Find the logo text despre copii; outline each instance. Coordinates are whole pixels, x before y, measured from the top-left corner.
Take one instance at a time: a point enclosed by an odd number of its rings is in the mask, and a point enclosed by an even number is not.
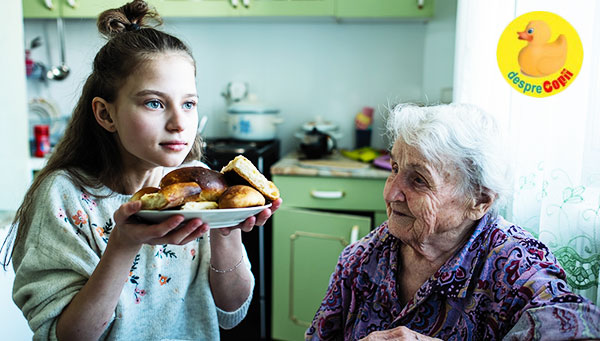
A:
[[[563,69],[557,78],[553,80],[546,80],[541,84],[537,84],[531,83],[519,77],[519,72],[513,71],[509,72],[507,76],[523,93],[534,92],[539,94],[543,91],[547,93],[551,93],[552,91],[560,89],[561,87],[565,87],[574,76],[572,72],[565,68]]]

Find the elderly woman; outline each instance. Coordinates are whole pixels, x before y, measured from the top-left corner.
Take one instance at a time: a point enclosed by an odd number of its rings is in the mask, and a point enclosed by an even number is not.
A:
[[[306,339],[385,340],[393,339],[428,340],[432,337],[446,340],[551,339],[600,338],[600,310],[588,300],[571,292],[565,281],[565,272],[545,245],[523,229],[498,216],[498,205],[509,182],[505,178],[505,164],[501,158],[503,145],[492,117],[472,106],[454,104],[431,107],[399,105],[392,112],[386,126],[392,138],[391,161],[392,171],[386,183],[384,191],[388,220],[361,240],[345,248],[340,257],[323,302],[306,334]]]

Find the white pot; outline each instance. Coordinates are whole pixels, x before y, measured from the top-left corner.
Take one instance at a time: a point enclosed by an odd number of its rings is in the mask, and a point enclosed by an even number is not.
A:
[[[283,122],[282,118],[278,115],[279,110],[266,107],[256,103],[243,103],[241,102],[229,107],[226,121],[228,128],[228,133],[230,137],[241,140],[254,141],[262,141],[271,140],[276,138],[276,125]]]

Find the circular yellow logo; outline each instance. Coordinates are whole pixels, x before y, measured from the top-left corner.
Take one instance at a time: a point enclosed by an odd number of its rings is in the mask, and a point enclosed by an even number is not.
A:
[[[571,84],[579,73],[583,59],[583,48],[579,36],[573,27],[561,17],[551,12],[536,11],[523,14],[512,21],[506,28],[500,38],[497,49],[497,59],[500,70],[506,81],[516,90],[526,95],[534,97],[545,97],[557,94],[562,91]]]

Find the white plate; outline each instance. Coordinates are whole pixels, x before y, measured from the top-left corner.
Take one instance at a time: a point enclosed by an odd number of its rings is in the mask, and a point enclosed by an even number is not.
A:
[[[271,206],[271,204],[263,206],[241,208],[219,209],[213,209],[192,211],[176,210],[166,210],[162,211],[146,210],[139,211],[136,215],[144,220],[155,223],[161,222],[174,215],[181,215],[185,218],[184,222],[194,218],[199,218],[210,226],[210,228],[219,228],[235,226],[242,222],[247,218],[254,215]]]

